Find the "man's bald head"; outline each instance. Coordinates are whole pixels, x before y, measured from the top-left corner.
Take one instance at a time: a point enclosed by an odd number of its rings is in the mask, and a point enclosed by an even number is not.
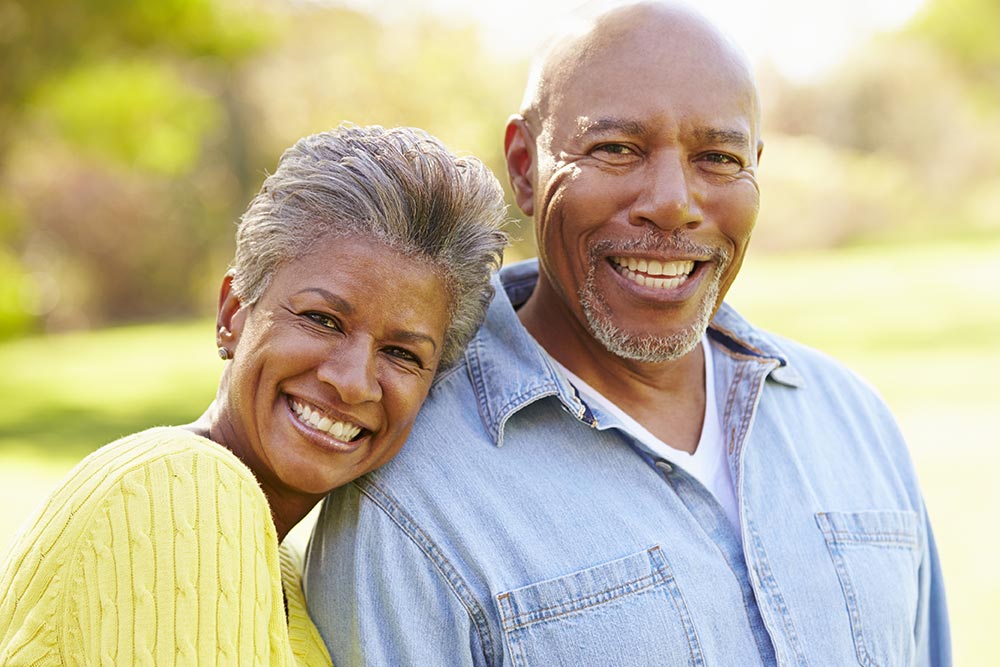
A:
[[[755,131],[759,134],[759,103],[751,67],[744,52],[715,25],[688,5],[668,1],[646,0],[638,2],[595,3],[569,19],[549,42],[549,46],[535,59],[523,98],[521,115],[537,134],[567,92],[572,89],[580,73],[591,71],[610,59],[623,71],[629,68],[629,61],[659,58],[661,67],[711,72],[717,77],[722,72],[734,85],[745,87],[753,96]],[[641,95],[641,89],[630,94]]]

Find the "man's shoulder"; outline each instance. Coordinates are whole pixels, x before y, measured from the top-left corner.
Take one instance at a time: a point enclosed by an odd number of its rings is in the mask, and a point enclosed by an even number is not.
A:
[[[568,401],[572,391],[554,368],[547,354],[521,324],[515,308],[529,296],[537,279],[537,260],[528,260],[505,267],[494,279],[495,295],[481,327],[467,346],[461,360],[435,378],[407,444],[412,449],[411,444],[431,441],[435,448],[456,446],[465,447],[467,442],[474,440],[501,445],[504,422],[524,406],[542,397],[555,396]]]
[[[467,357],[436,380],[420,411],[409,436],[399,456],[403,456],[403,460],[426,455],[435,456],[448,452],[452,453],[478,446],[489,446],[493,440],[490,433],[486,392],[488,391],[480,377],[478,387],[475,373],[469,366],[476,361]],[[387,473],[398,467],[390,462]]]
[[[713,326],[728,343],[730,348],[741,348],[748,353],[778,360],[784,372],[775,373],[776,377],[795,377],[795,385],[810,386],[846,383],[866,392],[873,391],[869,384],[843,361],[809,344],[752,324],[726,303],[720,311]]]
[[[843,387],[851,387],[860,392],[873,396],[877,393],[874,387],[856,370],[846,362],[825,351],[803,342],[769,331],[762,331],[762,335],[766,336],[778,347],[782,350],[789,367],[794,369],[802,377],[804,386],[827,385],[837,385]]]

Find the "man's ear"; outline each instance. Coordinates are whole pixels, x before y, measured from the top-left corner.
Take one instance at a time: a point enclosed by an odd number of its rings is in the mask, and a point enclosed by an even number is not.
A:
[[[218,346],[227,348],[232,356],[235,352],[235,348],[240,338],[247,315],[248,307],[245,307],[232,288],[233,272],[229,270],[224,277],[220,290],[217,314],[216,333],[216,342]]]
[[[509,119],[506,129],[504,145],[507,168],[511,186],[517,205],[525,215],[533,216],[533,206],[535,167],[535,143],[534,138],[524,118],[518,115],[514,115]]]

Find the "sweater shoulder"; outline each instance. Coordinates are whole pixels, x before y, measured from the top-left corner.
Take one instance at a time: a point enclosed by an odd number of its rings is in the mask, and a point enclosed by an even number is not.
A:
[[[220,445],[181,428],[158,427],[124,437],[98,449],[78,463],[24,526],[13,543],[4,567],[18,569],[20,560],[70,550],[88,532],[92,517],[114,498],[140,494],[151,499],[149,512],[130,518],[134,522],[149,522],[155,517],[177,520],[185,513],[196,512],[199,505],[213,504],[224,513],[237,506],[253,514],[269,515],[266,499],[251,471],[232,453]],[[155,500],[170,497],[178,499],[172,506]]]
[[[57,652],[91,646],[109,628],[133,638],[133,650],[143,652],[153,645],[157,620],[165,605],[176,611],[170,633],[185,638],[201,606],[226,612],[223,616],[240,616],[239,601],[275,598],[267,593],[272,581],[277,584],[277,542],[265,497],[250,471],[228,449],[180,428],[156,428],[131,435],[100,448],[76,466],[14,542],[0,572],[0,584],[8,593],[0,606],[0,620],[9,622],[9,634],[0,633],[0,657],[10,650]],[[198,646],[179,640],[177,651],[194,656]],[[219,630],[199,622],[194,634]]]
[[[239,475],[253,478],[252,473],[232,452],[215,442],[179,427],[156,427],[123,437],[98,449],[80,462],[73,471],[86,474],[98,471],[110,478],[126,475],[136,468],[166,460],[179,464],[197,459],[206,459],[216,462],[220,469],[230,470]]]
[[[124,437],[100,448],[84,459],[76,466],[56,493],[73,495],[80,502],[103,496],[108,492],[137,477],[143,477],[150,493],[157,493],[159,486],[169,481],[174,484],[185,479],[182,471],[197,471],[198,475],[186,482],[205,488],[215,488],[221,476],[257,485],[252,472],[231,452],[219,444],[178,427],[157,427]],[[176,474],[165,476],[150,473],[164,469]],[[63,502],[75,503],[69,498],[64,498]]]

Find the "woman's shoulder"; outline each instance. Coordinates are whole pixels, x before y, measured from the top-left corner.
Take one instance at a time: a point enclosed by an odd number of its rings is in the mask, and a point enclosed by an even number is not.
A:
[[[185,514],[199,514],[199,507],[210,505],[225,513],[228,507],[237,506],[246,510],[252,505],[266,511],[267,502],[251,471],[230,451],[216,443],[180,427],[157,427],[123,437],[96,450],[78,464],[51,494],[22,532],[21,539],[44,552],[56,544],[46,544],[54,538],[65,547],[88,531],[93,516],[116,503],[138,510],[148,506],[148,511],[129,511],[129,523],[147,523],[167,513],[173,522]]]
[[[123,474],[136,467],[163,459],[180,460],[205,457],[218,461],[223,465],[250,472],[233,453],[221,445],[182,427],[168,426],[161,426],[130,434],[101,447],[83,459],[77,468],[94,468],[103,469],[111,474],[119,473]]]
[[[127,436],[104,446],[83,460],[55,491],[18,538],[0,569],[0,586],[10,593],[0,601],[0,627],[7,620],[19,637],[6,637],[0,630],[0,652],[23,641],[41,646],[35,636],[73,651],[105,641],[88,624],[98,618],[103,632],[122,632],[136,645],[128,649],[154,650],[159,629],[178,638],[177,649],[196,656],[196,644],[187,640],[201,632],[219,633],[218,646],[232,646],[226,627],[198,620],[205,608],[213,619],[241,618],[241,606],[249,600],[266,610],[256,621],[267,625],[273,617],[283,620],[277,583],[278,572],[277,540],[265,497],[251,472],[228,449],[182,428],[160,427]],[[107,585],[119,591],[116,604],[107,605]]]
[[[178,479],[201,485],[212,485],[218,475],[253,482],[253,474],[234,454],[221,445],[181,427],[155,427],[123,437],[94,451],[73,468],[57,492],[77,494],[82,493],[89,498],[96,498],[128,481],[141,477],[145,486],[154,487],[170,481],[176,484]],[[172,474],[157,474],[157,471],[168,471]]]
[[[224,510],[230,501],[242,497],[259,506],[266,507],[267,502],[252,472],[230,450],[211,440],[181,427],[156,427],[124,437],[97,450],[81,462],[75,470],[75,482],[72,475],[63,488],[77,497],[98,498],[119,495],[131,496],[137,493],[152,498],[172,498],[171,511],[175,513],[192,504],[203,505],[208,501]]]

